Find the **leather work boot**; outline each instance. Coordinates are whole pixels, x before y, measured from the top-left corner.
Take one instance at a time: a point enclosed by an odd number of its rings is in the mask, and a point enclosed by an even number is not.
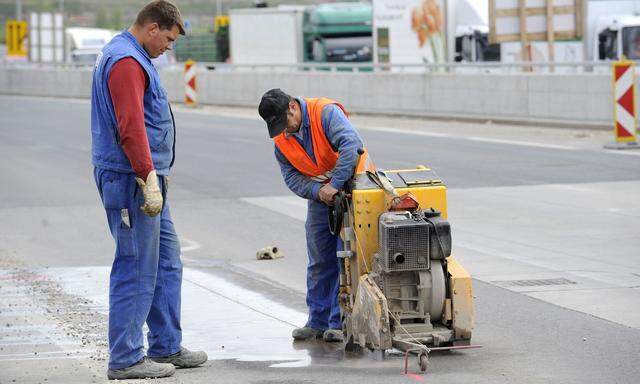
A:
[[[160,378],[172,376],[175,372],[175,367],[171,364],[164,364],[155,362],[144,356],[144,358],[131,366],[115,370],[109,369],[107,373],[108,380],[140,379],[153,378]]]
[[[299,341],[319,338],[323,336],[323,331],[318,329],[310,328],[312,327],[305,326],[305,327],[294,329],[292,333],[292,336],[295,340]]]
[[[339,329],[329,329],[324,332],[323,336],[323,340],[326,342],[341,342],[344,340],[343,331]]]
[[[182,347],[180,352],[174,354],[169,356],[163,357],[151,357],[149,358],[158,363],[167,363],[172,364],[176,367],[181,368],[191,368],[196,367],[206,362],[208,358],[207,354],[203,351],[190,351],[183,347]]]

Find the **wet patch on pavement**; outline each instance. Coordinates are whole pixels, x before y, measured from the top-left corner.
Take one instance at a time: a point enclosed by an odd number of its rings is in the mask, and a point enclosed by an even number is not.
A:
[[[261,363],[273,368],[329,367],[362,369],[400,367],[402,358],[391,355],[383,356],[378,352],[345,352],[342,343],[334,344],[321,341],[293,342],[290,331],[306,323],[306,313],[300,310],[300,295],[270,284],[264,280],[236,284],[228,281],[242,279],[243,273],[219,270],[214,274],[191,268],[184,268],[182,303],[183,344],[188,348],[205,350],[211,360],[231,360],[248,363]],[[0,364],[19,359],[79,359],[101,379],[108,361],[107,330],[109,267],[67,267],[38,269],[13,268],[0,270],[2,306],[0,315],[7,319],[14,316],[4,333],[0,354]],[[231,274],[234,278],[228,279],[217,276],[222,273]],[[10,342],[16,342],[16,348],[6,352]],[[296,302],[290,306],[284,305],[287,300]],[[273,294],[282,296],[274,299]]]

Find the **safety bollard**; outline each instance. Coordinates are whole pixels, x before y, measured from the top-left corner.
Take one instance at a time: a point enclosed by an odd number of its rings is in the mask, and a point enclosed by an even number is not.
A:
[[[635,66],[633,61],[623,60],[612,63],[612,73],[614,104],[614,128],[615,142],[605,145],[605,148],[612,149],[623,149],[640,148],[636,139],[636,133],[637,113],[635,103]]]
[[[185,84],[185,98],[184,100],[186,105],[193,107],[197,106],[197,99],[196,76],[196,64],[194,60],[189,60],[185,62],[184,78]]]

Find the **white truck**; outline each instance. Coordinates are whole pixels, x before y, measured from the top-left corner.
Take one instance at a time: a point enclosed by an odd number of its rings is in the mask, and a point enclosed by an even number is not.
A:
[[[583,9],[583,36],[581,40],[555,42],[555,62],[599,61],[618,60],[624,57],[634,60],[640,60],[640,0],[586,0]],[[480,61],[495,60],[496,55],[491,52],[491,47],[487,43],[488,26],[485,12],[477,12],[486,22],[474,25],[467,25],[463,22],[459,22],[456,31],[456,61]],[[520,42],[506,42],[499,45],[498,60],[504,62],[523,61]],[[533,61],[548,61],[548,52],[547,43],[542,41],[533,41],[531,45],[531,56]],[[458,9],[458,14],[467,13]],[[479,3],[486,0],[478,0]],[[463,0],[462,4],[467,5]]]
[[[617,60],[623,57],[634,60],[640,60],[640,0],[617,0],[613,1],[599,0],[592,0],[587,3],[586,33],[584,40],[586,45],[587,59],[592,61]]]
[[[93,65],[99,52],[112,38],[117,32],[108,29],[90,28],[77,28],[74,27],[65,29],[66,44],[65,47],[65,62],[78,65]]]
[[[277,8],[258,8],[236,9],[230,11],[230,56],[232,64],[296,64],[303,61],[303,33],[302,28],[304,11],[304,7],[281,7]]]

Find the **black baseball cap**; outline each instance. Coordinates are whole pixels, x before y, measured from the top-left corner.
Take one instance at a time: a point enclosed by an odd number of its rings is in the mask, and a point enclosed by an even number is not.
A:
[[[267,123],[270,139],[275,137],[284,131],[287,125],[287,113],[288,107],[291,97],[280,89],[271,89],[264,94],[259,105],[259,114]]]

